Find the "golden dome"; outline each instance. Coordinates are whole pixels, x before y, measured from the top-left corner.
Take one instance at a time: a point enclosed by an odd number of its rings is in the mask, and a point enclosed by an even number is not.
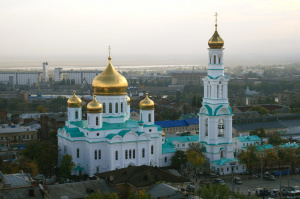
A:
[[[68,106],[69,107],[81,107],[82,100],[81,99],[77,97],[75,93],[77,92],[75,91],[73,91],[73,96],[67,100]]]
[[[111,57],[108,58],[109,62],[106,68],[102,73],[95,77],[92,83],[92,85],[95,94],[104,95],[126,95],[127,87],[128,87],[128,83],[125,77],[118,73],[111,63]]]
[[[145,99],[142,100],[139,105],[141,110],[153,110],[154,108],[154,103],[150,98],[149,100],[148,93],[146,93],[146,95]]]
[[[94,99],[89,103],[88,102],[87,109],[88,113],[101,113],[102,111],[102,104],[96,100],[96,95],[94,95]]]
[[[127,96],[127,105],[131,105],[130,104],[131,99]]]
[[[209,47],[212,49],[222,49],[224,45],[224,41],[223,40],[218,33],[217,28],[217,23],[215,26],[215,31],[213,35],[208,42]]]
[[[162,131],[162,137],[166,136],[165,135],[164,131],[163,133]]]

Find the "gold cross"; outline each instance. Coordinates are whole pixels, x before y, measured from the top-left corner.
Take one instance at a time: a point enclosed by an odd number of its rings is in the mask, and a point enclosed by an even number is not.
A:
[[[110,53],[111,47],[110,46],[108,47],[109,51],[109,56],[110,58]]]
[[[217,11],[214,16],[216,17],[215,22],[216,25],[217,23],[217,15],[218,17]]]

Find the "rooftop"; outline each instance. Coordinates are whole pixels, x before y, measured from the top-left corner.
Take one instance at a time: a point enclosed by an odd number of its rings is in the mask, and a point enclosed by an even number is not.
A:
[[[33,131],[37,131],[37,130],[28,126],[20,126],[16,125],[2,124],[0,128],[0,133],[13,133],[22,132]]]
[[[253,136],[245,136],[237,137],[235,138],[242,142],[257,141],[261,141],[262,139],[256,135],[251,135]]]

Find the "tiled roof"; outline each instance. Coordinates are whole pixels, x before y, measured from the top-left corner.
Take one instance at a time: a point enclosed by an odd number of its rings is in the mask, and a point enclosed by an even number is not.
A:
[[[217,165],[224,165],[229,162],[235,162],[233,161],[237,162],[240,161],[234,158],[233,159],[223,158],[215,161],[210,162],[213,163],[215,163]]]
[[[257,150],[259,151],[267,149],[272,149],[274,146],[271,144],[266,144],[268,145],[257,146]]]
[[[246,136],[236,137],[239,141],[243,142],[256,141],[261,141],[261,138],[256,135],[251,135],[253,136]]]
[[[286,143],[282,145],[279,146],[282,148],[298,148],[299,146],[300,145],[295,142],[293,143],[288,142],[290,143]]]
[[[173,143],[174,141],[183,142],[199,141],[199,135],[192,135],[190,136],[186,136],[170,137],[166,138],[166,141],[171,142]]]
[[[95,177],[96,176],[103,179],[111,179],[111,177],[113,177],[112,184],[120,184],[127,183],[137,188],[142,187],[149,187],[157,183],[157,182],[162,180],[166,182],[179,183],[188,182],[188,180],[184,178],[180,177],[178,177],[168,172],[157,167],[153,167],[144,165],[142,166],[130,166],[126,168],[100,173],[95,174]]]

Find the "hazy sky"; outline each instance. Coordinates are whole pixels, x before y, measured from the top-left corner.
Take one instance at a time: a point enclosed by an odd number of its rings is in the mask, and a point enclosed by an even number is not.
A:
[[[107,62],[108,48],[110,44],[114,64],[124,65],[153,64],[191,64],[200,65],[207,64],[207,42],[214,32],[214,13],[218,12],[218,27],[219,33],[225,42],[225,65],[240,65],[284,63],[300,62],[300,0],[169,0],[55,0],[0,0],[0,62],[5,65],[15,61],[34,62],[39,63],[45,61],[58,64],[65,63],[80,63],[103,64]]]

